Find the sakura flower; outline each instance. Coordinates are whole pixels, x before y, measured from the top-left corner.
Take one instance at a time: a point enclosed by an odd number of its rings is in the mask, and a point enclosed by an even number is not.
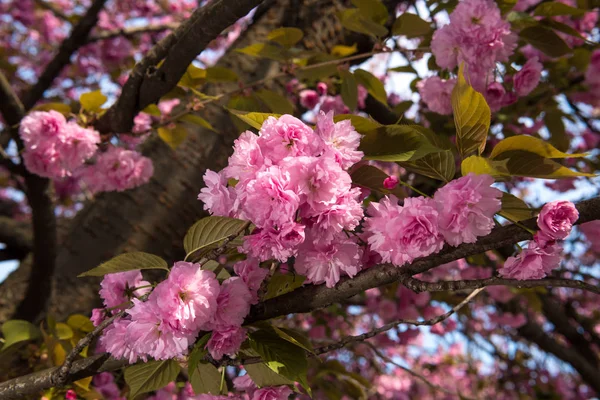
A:
[[[235,356],[246,336],[246,330],[238,326],[231,326],[226,328],[214,330],[207,344],[207,348],[211,355],[216,360],[220,360],[224,355]]]
[[[574,204],[568,201],[554,201],[545,204],[537,218],[537,224],[540,229],[536,237],[538,243],[563,239],[567,237],[571,231],[573,224],[578,218],[579,214]]]
[[[514,88],[518,96],[522,97],[527,95],[532,92],[539,83],[543,66],[540,62],[539,63],[537,56],[528,60],[522,68],[515,75],[513,79]]]
[[[542,248],[534,241],[530,241],[528,247],[520,252],[517,256],[508,258],[505,262],[502,268],[498,270],[499,275],[505,278],[517,279],[517,280],[540,279],[546,276],[552,270],[558,267],[561,259],[561,249],[559,245],[555,244],[548,244]]]
[[[456,79],[445,80],[435,76],[420,81],[417,83],[417,87],[422,100],[430,110],[439,114],[446,115],[452,114],[451,94],[456,83]]]
[[[363,152],[357,150],[359,146],[361,136],[352,126],[350,120],[344,120],[334,123],[333,118],[333,111],[330,111],[326,114],[321,110],[317,116],[316,133],[324,142],[327,146],[327,150],[333,154],[335,159],[343,169],[347,169],[361,160],[363,156]]]
[[[235,189],[227,186],[227,182],[223,173],[217,173],[207,169],[204,175],[204,180],[206,187],[202,188],[197,198],[204,203],[204,209],[210,211],[212,215],[221,216],[235,216],[236,212],[234,205],[236,197]]]
[[[118,306],[125,308],[129,300],[128,294],[138,297],[142,296],[151,290],[150,283],[144,280],[140,271],[136,270],[137,271],[131,271],[108,274],[105,275],[101,283],[100,295],[102,298],[106,308],[114,308]],[[130,293],[127,292],[136,288],[140,288]]]
[[[258,300],[257,293],[263,281],[269,273],[268,269],[260,267],[258,260],[250,258],[243,261],[237,262],[234,266],[234,272],[241,278],[248,288],[251,294],[250,304],[255,304]]]
[[[223,282],[221,289],[217,298],[217,305],[216,312],[214,317],[213,324],[218,329],[231,326],[241,326],[250,309],[250,303],[252,296],[248,288],[244,282],[240,277],[231,277]]]

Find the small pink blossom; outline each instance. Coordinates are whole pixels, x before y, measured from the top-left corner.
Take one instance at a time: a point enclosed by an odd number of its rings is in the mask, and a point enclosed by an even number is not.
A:
[[[456,79],[444,80],[436,76],[419,81],[417,87],[422,100],[430,110],[439,114],[446,115],[452,114],[451,94],[456,83]]]
[[[398,186],[399,182],[399,178],[395,176],[388,176],[383,182],[383,187],[388,190],[392,190]]]
[[[593,221],[582,224],[579,226],[579,230],[584,234],[586,238],[591,250],[596,253],[600,253],[600,220],[596,220],[598,221]]]
[[[299,97],[300,103],[303,107],[309,110],[311,110],[316,107],[319,101],[320,96],[317,92],[313,90],[307,89],[308,90],[303,90],[299,93]]]
[[[271,259],[276,259],[283,262],[296,253],[298,246],[303,242],[305,237],[304,230],[304,225],[291,222],[275,228],[256,229],[251,235],[245,236],[242,248],[244,253],[256,258],[261,261],[265,261]]]
[[[243,261],[237,262],[234,266],[234,271],[244,282],[247,286],[251,294],[251,304],[256,304],[258,301],[258,296],[257,294],[263,281],[269,273],[268,269],[260,267],[258,260],[250,258]]]
[[[542,279],[554,269],[558,267],[561,259],[561,248],[556,244],[548,244],[544,247],[540,247],[536,242],[530,240],[528,248],[524,249],[516,257],[509,257],[505,262],[502,268],[498,270],[499,275],[506,278],[521,280],[536,279]]]
[[[548,241],[565,239],[570,233],[574,222],[578,219],[579,214],[574,204],[568,201],[556,201],[546,203],[543,207],[537,219],[537,223],[540,230],[536,236],[537,241],[542,244]]]
[[[285,386],[280,386],[278,387],[268,387],[259,389],[254,392],[251,400],[287,400],[293,392],[289,387]]]
[[[439,228],[445,239],[451,246],[457,246],[462,243],[474,243],[478,237],[488,235],[494,226],[493,215],[501,209],[501,191],[490,186],[495,181],[490,175],[476,175],[471,173],[465,176],[450,182],[436,191],[434,197],[439,215]]]
[[[224,173],[227,178],[232,178],[242,180],[254,174],[263,168],[271,165],[270,160],[265,159],[258,142],[258,136],[250,131],[244,131],[234,142],[234,153],[229,157],[228,166],[224,169]]]
[[[227,186],[227,180],[222,172],[218,173],[207,169],[203,177],[206,187],[202,188],[197,198],[204,203],[204,209],[210,211],[211,214],[217,216],[227,216],[232,217],[236,215],[236,211],[234,206],[236,198],[236,194],[235,189]]]
[[[240,277],[231,277],[223,282],[217,300],[217,305],[216,312],[214,316],[213,326],[218,330],[230,326],[241,326],[250,309],[250,302],[252,298],[251,294],[247,286]]]
[[[238,351],[242,343],[246,337],[246,330],[238,326],[232,326],[219,330],[214,330],[207,344],[208,351],[215,360],[220,360],[225,354],[233,357]]]
[[[144,280],[140,271],[136,270],[137,271],[131,271],[108,274],[105,275],[101,283],[100,295],[102,298],[106,308],[113,308],[119,306],[126,309],[129,299],[128,295],[139,297],[147,293],[151,290],[150,283]],[[147,287],[138,289],[134,292],[128,293],[131,289],[138,288],[138,287],[147,286]]]
[[[320,148],[320,144],[313,130],[297,118],[287,114],[278,118],[270,117],[264,121],[260,130],[259,135],[258,144],[261,148],[263,155],[274,163],[278,163],[287,156],[299,156],[306,155],[310,156],[318,154]]]
[[[333,118],[333,111],[326,113],[320,111],[317,117],[316,133],[324,142],[328,146],[327,151],[332,153],[335,159],[343,169],[348,169],[363,158],[363,152],[358,150],[360,143],[361,136],[353,127],[350,120],[344,120],[334,123]]]
[[[521,97],[528,95],[536,88],[539,83],[541,77],[541,73],[543,69],[543,65],[539,62],[537,57],[528,60],[522,68],[515,75],[513,80],[515,92]]]
[[[65,395],[65,399],[68,400],[75,400],[77,399],[77,395],[75,391],[71,389],[68,389]]]

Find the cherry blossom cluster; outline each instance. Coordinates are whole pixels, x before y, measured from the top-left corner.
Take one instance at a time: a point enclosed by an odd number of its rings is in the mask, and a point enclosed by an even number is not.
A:
[[[121,191],[136,187],[147,182],[153,174],[153,165],[151,160],[136,151],[110,145],[103,151],[98,148],[101,141],[98,131],[82,127],[72,120],[68,122],[63,114],[52,110],[47,112],[35,111],[26,116],[21,122],[19,132],[24,145],[23,158],[25,166],[32,173],[55,180],[58,192],[75,192],[80,184],[93,193],[116,190]]]
[[[275,259],[283,262],[296,255],[295,270],[308,278],[308,282],[325,283],[331,288],[345,274],[353,276],[360,270],[361,250],[356,241],[348,237],[345,232],[355,230],[364,215],[360,199],[360,189],[352,187],[351,177],[346,170],[362,159],[363,153],[357,150],[361,138],[348,120],[333,123],[333,112],[318,114],[315,130],[289,114],[278,118],[270,117],[264,121],[258,135],[246,130],[235,142],[233,155],[229,159],[228,166],[218,173],[208,170],[203,178],[207,187],[202,189],[198,197],[213,215],[228,216],[251,221],[256,227],[252,234],[245,237],[241,251],[260,261]]]
[[[328,93],[328,85],[324,82],[320,82],[316,85],[316,89],[302,89],[297,93],[299,104],[308,110],[316,110],[320,112],[329,113],[331,110],[335,115],[340,114],[348,114],[357,110],[351,110],[345,105],[341,95],[332,95]],[[357,86],[357,109],[364,109],[366,105],[365,102],[368,95],[367,89],[361,85]],[[292,80],[286,87],[290,94],[295,94],[301,87],[297,80]]]
[[[195,341],[200,332],[213,332],[206,346],[214,359],[221,359],[224,354],[235,355],[246,336],[246,331],[241,327],[252,303],[257,302],[257,291],[267,272],[254,263],[245,261],[236,264],[235,269],[240,275],[228,278],[220,284],[213,272],[201,269],[201,265],[187,262],[176,262],[170,271],[168,278],[160,283],[151,291],[151,284],[143,280],[140,271],[133,271],[109,274],[102,280],[100,294],[107,309],[95,309],[92,316],[93,324],[98,325],[109,312],[115,313],[125,308],[125,316],[114,321],[103,333],[100,339],[100,347],[116,358],[124,358],[133,363],[140,359],[145,361],[150,357],[157,359],[168,359],[184,355]]]
[[[568,201],[554,201],[544,205],[537,219],[539,231],[535,235],[533,240],[529,242],[528,247],[524,249],[515,257],[509,257],[498,272],[503,277],[521,280],[545,278],[553,269],[558,267],[560,262],[562,249],[558,241],[565,239],[570,234],[574,222],[578,219],[579,214],[574,204]]]
[[[364,235],[370,246],[371,250],[380,255],[383,261],[399,266],[412,262],[414,259],[436,253],[442,249],[445,243],[454,246],[464,243],[475,243],[478,237],[489,234],[494,226],[493,216],[501,209],[501,191],[490,186],[495,180],[488,175],[469,174],[449,183],[437,190],[433,198],[420,197],[404,199],[404,204],[400,206],[396,197],[392,195],[387,196],[380,201],[370,203],[364,225]]]

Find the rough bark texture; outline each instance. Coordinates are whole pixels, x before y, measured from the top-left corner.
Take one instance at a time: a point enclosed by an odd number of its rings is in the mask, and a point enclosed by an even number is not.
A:
[[[203,184],[202,176],[207,168],[217,170],[225,167],[233,141],[239,134],[226,110],[216,106],[208,106],[203,115],[220,134],[204,130],[191,133],[185,143],[174,152],[159,139],[149,140],[143,152],[155,162],[155,174],[150,183],[135,190],[102,194],[89,204],[60,232],[56,271],[49,311],[59,319],[75,312],[88,313],[97,302],[98,280],[90,278],[76,279],[77,274],[94,267],[110,258],[127,251],[146,251],[159,255],[170,262],[183,258],[182,240],[188,228],[197,220],[206,215],[196,197]],[[279,0],[267,9],[234,46],[239,48],[265,40],[268,32],[280,26],[297,26],[305,32],[304,46],[326,51],[335,44],[343,41],[342,32],[334,13],[342,8],[339,1],[309,1]],[[251,82],[279,72],[278,63],[229,51],[218,64],[236,71],[242,82]],[[18,299],[23,289],[22,272],[10,276],[0,288],[0,298]],[[237,88],[237,83],[212,85],[202,90],[207,93],[221,93]],[[6,304],[0,312],[0,320],[6,319],[11,313],[10,304]],[[271,90],[284,90],[281,85],[271,82]]]

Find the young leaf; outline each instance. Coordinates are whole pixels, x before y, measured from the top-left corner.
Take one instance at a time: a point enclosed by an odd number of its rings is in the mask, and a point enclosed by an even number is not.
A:
[[[207,333],[199,339],[194,346],[188,357],[188,375],[192,375],[193,371],[198,365],[203,358],[205,357],[208,352],[205,348],[206,345],[211,336],[211,333]]]
[[[164,126],[157,129],[158,135],[166,144],[174,150],[185,140],[188,134],[187,129],[181,124],[177,124],[172,128]]]
[[[269,117],[273,117],[278,118],[282,115],[278,114],[266,113],[252,112],[246,112],[230,109],[228,110],[238,118],[252,127],[258,130],[260,130],[264,121]]]
[[[2,349],[2,351],[14,344],[19,342],[38,339],[40,336],[40,330],[36,326],[25,320],[9,320],[4,323],[0,329],[4,338],[4,343]]]
[[[71,108],[68,104],[53,102],[48,103],[42,104],[37,106],[32,109],[34,111],[49,111],[53,110],[58,112],[66,116],[70,114],[71,112]]]
[[[195,368],[189,371],[190,382],[192,386],[193,390],[196,395],[208,393],[215,395],[220,395],[220,390],[221,374],[214,365],[206,363],[198,363]]]
[[[565,167],[550,159],[531,152],[521,150],[505,151],[495,159],[506,162],[506,168],[511,176],[516,176],[551,179],[567,178],[581,176],[591,177],[595,176],[594,174],[578,172]]]
[[[64,323],[60,322],[59,321],[56,325],[56,337],[60,340],[67,340],[72,338],[74,334],[72,328],[68,325]]]
[[[379,79],[369,72],[361,69],[354,70],[354,75],[358,83],[365,87],[370,95],[373,96],[376,100],[385,105],[387,105],[387,96],[385,88],[383,84]]]
[[[535,8],[534,15],[539,16],[544,16],[548,17],[566,15],[577,17],[580,17],[584,15],[586,11],[578,8],[572,7],[566,4],[557,2],[547,2],[540,4]]]
[[[78,275],[78,277],[93,276],[103,276],[110,273],[122,272],[141,269],[163,269],[168,271],[168,265],[162,258],[148,253],[140,252],[132,252],[119,255],[95,268]]]
[[[127,367],[124,372],[124,378],[130,389],[129,398],[134,399],[137,395],[157,390],[162,388],[177,378],[180,370],[179,363],[175,360],[171,359],[160,361],[152,361]]]
[[[465,176],[470,173],[490,175],[496,177],[500,177],[510,175],[506,165],[507,161],[497,161],[479,156],[471,156],[464,159],[461,164],[461,174]]]
[[[359,12],[367,18],[378,24],[383,25],[387,22],[389,16],[388,11],[386,7],[381,1],[377,0],[351,0],[352,4],[359,9]]]
[[[277,335],[281,338],[309,352],[314,354],[314,350],[312,344],[308,338],[299,332],[286,328],[281,328],[274,326],[271,327]]]
[[[353,114],[339,114],[332,117],[336,123],[342,120],[350,119],[352,125],[356,131],[363,134],[367,132],[378,128],[384,126],[376,121],[363,117]]]
[[[363,138],[360,145],[359,150],[363,151],[365,155],[365,159],[371,160],[388,161],[409,161],[416,160],[428,154],[440,151],[441,149],[432,144],[423,131],[425,128],[415,125],[387,125],[368,132]]]
[[[340,75],[342,80],[341,85],[341,96],[344,103],[351,111],[356,110],[357,107],[358,91],[356,79],[352,73],[346,70],[340,70]]]
[[[270,32],[267,36],[268,40],[275,42],[285,47],[289,48],[293,46],[299,42],[303,38],[304,34],[300,29],[292,27],[282,27],[274,30]]]
[[[279,114],[293,114],[294,106],[287,97],[273,91],[263,89],[255,92],[255,94],[261,101],[267,105],[272,112]]]
[[[186,114],[181,117],[177,120],[183,121],[194,124],[195,125],[200,126],[213,131],[213,132],[217,132],[208,121],[207,121],[203,118],[195,114]]]
[[[457,82],[452,92],[451,98],[455,124],[457,135],[456,134],[457,146],[460,153],[463,158],[471,153],[477,151],[479,155],[484,151],[490,125],[491,115],[491,111],[482,94],[474,90],[467,82],[464,76],[464,64],[460,65]]]
[[[213,82],[235,82],[239,80],[239,78],[236,73],[232,70],[228,68],[222,67],[210,67],[206,69],[206,80]]]
[[[67,320],[67,324],[72,328],[80,331],[86,333],[88,333],[94,330],[94,326],[90,319],[84,315],[80,314],[74,314],[69,316]]]
[[[355,8],[356,9],[347,9],[340,12],[338,16],[343,27],[351,31],[361,33],[375,37],[383,37],[387,35],[388,31],[384,26],[375,22],[361,13],[359,9]]]
[[[284,294],[292,291],[301,286],[304,282],[306,278],[304,276],[293,274],[287,274],[275,273],[270,279],[268,283],[267,290],[264,299],[265,300],[283,295]]]
[[[252,364],[244,365],[245,369],[250,376],[252,380],[259,388],[271,386],[292,385],[294,384],[294,381],[276,373],[264,363],[256,363]]]
[[[289,54],[285,49],[272,45],[264,43],[255,43],[241,49],[236,49],[236,51],[255,57],[271,59],[277,61],[284,61],[289,58]]]
[[[358,50],[356,42],[353,46],[338,45],[334,46],[331,50],[331,54],[334,56],[339,57],[346,57],[356,53]]]
[[[516,150],[520,150],[536,154],[543,157],[555,159],[568,158],[578,158],[588,156],[584,153],[578,153],[570,154],[560,151],[546,141],[527,135],[520,135],[506,138],[496,144],[491,153],[490,158],[495,159],[499,158],[503,153]]]
[[[186,259],[190,255],[204,249],[215,247],[223,240],[230,236],[240,232],[240,231],[246,223],[245,221],[233,218],[218,216],[209,216],[198,221],[189,229],[184,238],[184,248],[186,252]]]
[[[385,195],[389,194],[393,194],[400,199],[406,196],[402,189],[398,186],[392,190],[384,189],[383,182],[388,176],[387,174],[378,168],[368,165],[362,165],[351,173],[352,181],[355,184],[367,188]]]
[[[519,34],[519,36],[547,55],[554,58],[560,57],[571,52],[571,49],[566,42],[551,29],[538,25],[540,26],[533,26],[523,29]]]
[[[503,192],[501,201],[502,203],[502,207],[499,213],[502,216],[512,221],[520,221],[535,217],[535,211],[528,206],[524,201],[513,195],[508,193]]]
[[[90,112],[98,112],[103,104],[107,101],[107,97],[102,94],[98,89],[97,91],[89,92],[85,93],[80,96],[80,103],[83,110]]]
[[[428,154],[418,160],[407,162],[399,162],[398,164],[407,169],[416,173],[418,173],[428,177],[446,182],[448,182],[454,179],[456,164],[454,155],[451,150],[445,150]]]
[[[308,390],[307,379],[307,371],[308,365],[305,351],[301,348],[287,341],[282,339],[272,331],[266,330],[259,330],[249,334],[249,341],[251,348],[259,354],[269,368],[278,374],[293,381],[300,382],[304,388]]]
[[[430,23],[421,19],[418,15],[404,12],[397,18],[392,27],[392,35],[403,35],[410,39],[416,37],[423,36],[431,32],[432,28]]]

